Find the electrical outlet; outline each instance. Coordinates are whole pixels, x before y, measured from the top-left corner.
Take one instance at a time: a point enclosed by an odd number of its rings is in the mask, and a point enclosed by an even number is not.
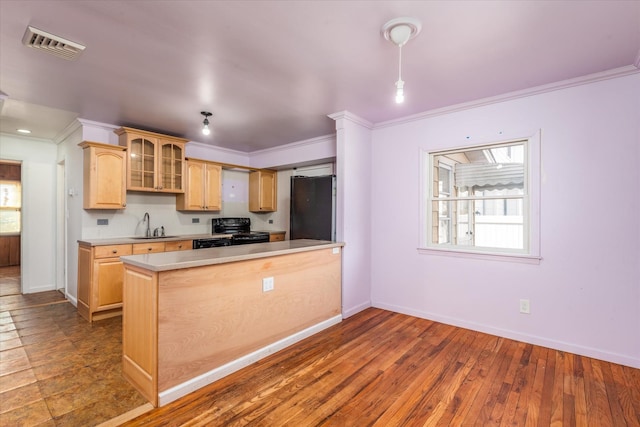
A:
[[[97,219],[97,225],[108,225],[109,222],[108,219]]]
[[[198,218],[192,218],[192,223],[200,223],[200,219]]]
[[[263,278],[262,283],[263,292],[265,292],[272,291],[274,288],[274,278],[272,277],[265,277],[267,278]]]
[[[520,313],[525,314],[530,314],[530,303],[529,299],[520,299],[519,308],[520,306]]]

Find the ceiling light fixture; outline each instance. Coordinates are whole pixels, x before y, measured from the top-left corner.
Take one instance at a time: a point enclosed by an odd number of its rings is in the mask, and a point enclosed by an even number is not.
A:
[[[396,18],[385,23],[382,28],[382,34],[385,39],[390,41],[399,47],[399,75],[396,84],[396,103],[402,103],[404,100],[404,82],[402,79],[402,47],[411,39],[417,36],[421,30],[421,22],[412,18]]]
[[[16,129],[17,132],[24,134],[30,134],[31,132],[31,131],[27,129],[22,129],[22,128],[20,129]]]
[[[204,118],[202,131],[203,135],[208,135],[210,134],[209,123],[208,117],[212,116],[212,113],[206,111],[202,111],[201,114],[206,118]]]

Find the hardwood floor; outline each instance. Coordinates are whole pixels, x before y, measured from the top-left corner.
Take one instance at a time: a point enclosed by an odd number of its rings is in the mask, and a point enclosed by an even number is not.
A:
[[[241,425],[264,426],[403,426],[426,425],[455,426],[517,425],[530,426],[640,426],[640,370],[501,338],[378,309],[368,309],[320,333],[164,407],[150,410],[148,403],[121,377],[121,318],[108,319],[90,324],[78,316],[74,307],[55,291],[32,295],[0,296],[0,426],[92,426],[106,421],[106,425],[193,426],[226,426]],[[129,422],[123,420],[145,413]]]
[[[460,426],[512,425],[530,426],[640,426],[640,370],[454,327],[408,316],[370,308],[324,331],[166,406],[153,410],[123,425],[182,426],[412,426],[419,425]]]
[[[150,404],[121,376],[121,347],[122,325],[121,318],[108,319],[90,324],[78,315],[76,310],[57,290],[28,295],[10,295],[0,296],[0,426],[92,426],[121,417],[128,419],[150,409]],[[118,425],[116,419],[110,425]]]
[[[0,267],[0,296],[11,295],[18,295],[21,293],[20,284],[20,266],[6,266],[4,267]]]

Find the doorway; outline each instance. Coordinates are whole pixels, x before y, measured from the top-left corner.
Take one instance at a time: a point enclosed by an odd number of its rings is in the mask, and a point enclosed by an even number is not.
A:
[[[21,162],[17,161],[0,160],[0,296],[11,295],[18,295],[22,293],[21,278],[21,246],[22,224],[21,220],[22,200]]]

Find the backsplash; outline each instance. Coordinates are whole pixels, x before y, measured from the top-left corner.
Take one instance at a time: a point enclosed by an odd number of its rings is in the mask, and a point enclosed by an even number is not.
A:
[[[144,236],[147,226],[143,219],[145,213],[149,213],[151,231],[163,226],[167,235],[211,234],[211,219],[219,217],[250,217],[252,222],[252,230],[288,230],[289,206],[288,202],[290,173],[284,170],[278,181],[278,212],[259,214],[248,212],[248,173],[243,171],[224,170],[222,185],[222,210],[218,212],[186,212],[176,211],[174,194],[127,192],[127,208],[119,211],[105,210],[89,211],[83,210],[84,219],[82,224],[89,224],[82,229],[82,238],[89,239],[140,236]],[[106,221],[108,225],[97,225]],[[194,223],[194,218],[200,222]],[[274,221],[270,225],[269,220]]]

